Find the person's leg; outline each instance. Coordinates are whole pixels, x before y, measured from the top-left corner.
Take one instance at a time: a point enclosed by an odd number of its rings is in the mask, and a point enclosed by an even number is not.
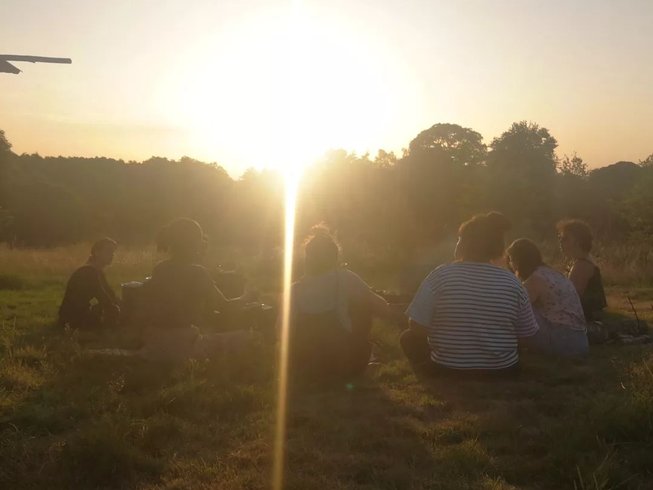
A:
[[[431,358],[431,350],[428,341],[427,336],[412,329],[407,329],[400,335],[400,344],[403,351],[409,361],[414,367],[419,366],[423,367],[432,363]]]
[[[551,354],[563,357],[583,357],[588,355],[589,351],[589,343],[585,331],[581,330],[574,330],[565,326],[551,325]]]
[[[521,340],[522,345],[536,352],[546,355],[565,357],[579,357],[587,355],[588,351],[588,345],[587,336],[583,330],[573,330],[567,326],[554,325],[545,320],[538,312],[534,312],[539,326],[538,332],[532,336]]]

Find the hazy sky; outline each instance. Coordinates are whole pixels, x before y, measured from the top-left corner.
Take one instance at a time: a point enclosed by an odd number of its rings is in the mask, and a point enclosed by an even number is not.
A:
[[[478,130],[488,143],[515,121],[527,119],[548,128],[559,141],[559,155],[575,151],[594,167],[620,160],[638,161],[653,152],[653,0],[457,0],[327,0],[302,2],[299,9],[289,1],[266,0],[1,0],[0,53],[71,57],[73,65],[17,64],[24,72],[19,75],[0,74],[0,123],[16,152],[37,152],[43,155],[98,155],[141,160],[153,155],[175,158],[185,155],[207,161],[216,161],[237,176],[247,167],[277,164],[289,155],[314,157],[330,147],[373,153],[380,148],[399,151],[420,131],[438,122],[454,122]]]

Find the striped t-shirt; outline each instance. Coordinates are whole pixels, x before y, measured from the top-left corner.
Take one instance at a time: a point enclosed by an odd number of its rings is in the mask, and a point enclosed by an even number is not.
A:
[[[488,263],[468,262],[458,262],[440,266],[433,270],[422,283],[406,313],[414,321],[427,329],[432,361],[453,369],[500,369],[510,367],[518,362],[518,338],[533,336],[538,329],[527,293],[516,277],[507,270]]]

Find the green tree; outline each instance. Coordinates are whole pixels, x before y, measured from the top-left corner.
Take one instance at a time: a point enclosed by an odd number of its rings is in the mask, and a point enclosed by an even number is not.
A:
[[[653,153],[646,158],[647,159],[641,160],[639,161],[639,165],[643,167],[653,167]]]
[[[543,235],[548,232],[554,218],[554,188],[557,158],[555,152],[557,142],[547,129],[531,122],[521,121],[512,124],[511,128],[492,141],[487,159],[486,189],[488,206],[499,210]]]
[[[565,155],[560,162],[559,167],[560,174],[564,176],[574,176],[584,178],[588,176],[589,172],[587,164],[574,152],[571,158],[567,155]]]
[[[481,134],[469,128],[463,127],[457,124],[445,123],[439,123],[419,133],[410,143],[409,148],[410,154],[423,154],[427,155],[434,152],[439,156],[443,152],[458,166],[472,166],[481,164],[485,159],[487,148],[483,143]]]

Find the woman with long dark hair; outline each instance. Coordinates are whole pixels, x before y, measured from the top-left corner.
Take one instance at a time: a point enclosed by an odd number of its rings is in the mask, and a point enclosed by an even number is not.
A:
[[[539,327],[537,334],[525,340],[525,344],[542,353],[566,357],[575,357],[587,355],[589,349],[586,331],[586,324],[581,303],[573,283],[560,273],[544,263],[538,246],[530,240],[522,238],[513,242],[507,250],[507,257],[510,265],[527,290]]]

